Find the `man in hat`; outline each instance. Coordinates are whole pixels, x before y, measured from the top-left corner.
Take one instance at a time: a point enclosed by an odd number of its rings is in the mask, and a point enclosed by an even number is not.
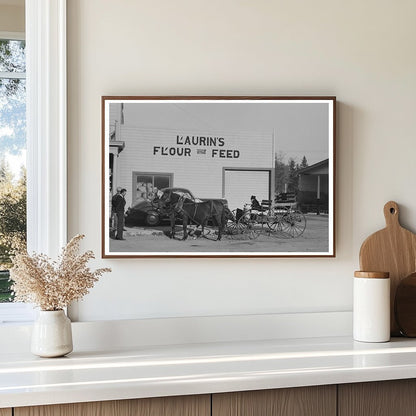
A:
[[[255,195],[253,195],[250,197],[251,203],[251,208],[254,210],[261,211],[262,209],[261,205],[260,204]]]
[[[115,205],[117,200],[117,197],[120,193],[122,188],[117,186],[116,191],[116,192],[111,199],[111,206],[110,227],[110,237],[114,239],[116,235],[117,227],[117,217],[115,209]]]
[[[112,201],[112,210],[115,214],[116,222],[116,230],[117,228],[116,240],[126,240],[123,238],[124,220],[124,211],[126,202],[125,197],[127,191],[123,188],[117,188],[117,193],[113,196]]]

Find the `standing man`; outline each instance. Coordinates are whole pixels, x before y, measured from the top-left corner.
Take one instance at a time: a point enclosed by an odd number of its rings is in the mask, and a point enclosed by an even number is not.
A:
[[[126,202],[125,197],[126,193],[126,189],[122,188],[119,193],[116,194],[112,199],[112,207],[115,213],[117,220],[117,229],[116,240],[126,240],[123,238],[124,218],[124,210]]]
[[[116,236],[117,226],[117,222],[116,205],[118,197],[120,194],[122,188],[117,186],[116,190],[116,194],[112,196],[111,203],[111,211],[110,232],[110,237],[114,239]]]

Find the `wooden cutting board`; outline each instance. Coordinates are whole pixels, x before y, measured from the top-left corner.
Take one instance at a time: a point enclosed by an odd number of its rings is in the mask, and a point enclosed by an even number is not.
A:
[[[385,204],[384,209],[384,214],[386,222],[386,228],[376,232],[368,237],[362,244],[359,257],[360,267],[361,271],[381,271],[390,273],[391,287],[390,301],[391,307],[391,336],[401,335],[394,318],[394,303],[397,286],[401,280],[410,274],[416,271],[416,235],[402,227],[399,222],[399,208],[397,202],[391,201]]]

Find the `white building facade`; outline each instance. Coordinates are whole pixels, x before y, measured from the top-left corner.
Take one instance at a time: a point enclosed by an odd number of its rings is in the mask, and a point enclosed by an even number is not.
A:
[[[226,198],[231,210],[250,202],[250,196],[255,195],[259,201],[263,199],[272,199],[274,194],[274,143],[273,132],[243,132],[188,129],[159,129],[130,126],[121,123],[115,124],[115,140],[125,145],[115,158],[113,169],[112,191],[119,186],[127,189],[127,207],[143,198],[152,199],[156,191],[168,187],[177,187],[189,189],[196,198]]]

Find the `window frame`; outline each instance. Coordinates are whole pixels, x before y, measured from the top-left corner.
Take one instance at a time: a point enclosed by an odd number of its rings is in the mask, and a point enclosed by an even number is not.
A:
[[[67,241],[67,132],[66,49],[66,0],[26,0],[26,39],[27,61],[27,128],[28,158],[27,162],[28,190],[28,251],[42,252],[52,257],[56,257],[62,247]]]
[[[25,40],[25,32],[18,32],[4,31],[0,31],[0,37],[1,39],[12,40]]]
[[[152,187],[154,189],[155,177],[163,177],[168,178],[169,182],[168,187],[159,188],[157,189],[169,188],[173,186],[173,173],[157,172],[150,172],[132,171],[132,205],[134,205],[138,198],[138,188],[137,190],[138,181],[137,181],[140,176],[144,177],[148,176],[152,178]],[[152,199],[154,198],[149,198],[149,194],[146,189],[146,195],[145,199]],[[113,188],[113,194],[115,194],[115,190]]]
[[[55,258],[67,241],[67,82],[66,59],[66,0],[25,0],[26,33],[22,35],[26,38],[27,126],[27,244],[29,252],[41,252]],[[30,305],[15,303],[0,304],[0,323],[20,323],[33,320],[34,312]],[[13,32],[2,32],[8,39],[12,39]],[[22,32],[16,32],[13,36],[21,36]]]

